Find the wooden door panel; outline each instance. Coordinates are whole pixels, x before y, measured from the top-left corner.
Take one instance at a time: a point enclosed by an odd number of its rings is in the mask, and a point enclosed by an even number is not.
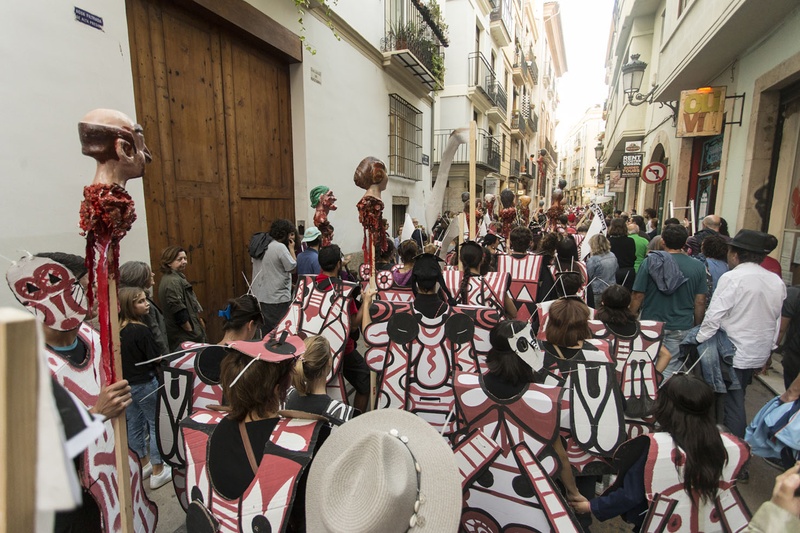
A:
[[[227,29],[171,2],[160,0],[126,0],[138,120],[143,126],[154,160],[145,177],[145,194],[151,261],[156,271],[162,248],[176,243],[187,249],[189,260],[187,275],[203,307],[211,342],[221,339],[221,322],[216,313],[228,299],[247,292],[242,272],[252,276],[247,246],[252,232],[265,231],[276,218],[294,219],[291,114],[288,65]]]
[[[219,76],[219,32],[208,24],[170,10],[164,10],[163,19],[164,58],[167,72],[167,104],[169,108],[169,131],[173,146],[175,177],[176,181],[192,181],[219,183],[220,175],[217,150],[219,150],[217,120],[223,118],[216,113],[217,100],[214,93],[214,78]]]
[[[229,43],[230,59],[230,77],[226,76],[226,80],[231,80],[228,94],[233,121],[229,123],[235,139],[234,149],[238,179],[238,192],[241,197],[260,198],[292,198],[292,174],[284,174],[281,154],[285,145],[291,147],[291,136],[287,137],[281,123],[283,116],[280,107],[279,89],[282,79],[288,77],[287,68],[246,43],[233,40]]]

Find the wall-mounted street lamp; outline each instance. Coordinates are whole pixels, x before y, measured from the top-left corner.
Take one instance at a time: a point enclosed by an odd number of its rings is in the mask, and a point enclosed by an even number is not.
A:
[[[596,186],[599,186],[600,182],[601,182],[602,170],[601,162],[604,151],[604,146],[602,141],[598,141],[598,143],[595,147],[595,153],[597,164],[597,179],[595,182]]]
[[[645,70],[648,64],[639,60],[640,54],[632,54],[630,57],[631,61],[621,66],[622,75],[623,91],[627,96],[629,104],[633,106],[638,106],[644,103],[653,104],[654,93],[658,86],[656,83],[647,94],[641,94],[640,90],[644,75]],[[669,101],[667,102],[658,102],[660,107],[668,106],[671,109],[674,123],[677,117],[678,108],[677,101]]]

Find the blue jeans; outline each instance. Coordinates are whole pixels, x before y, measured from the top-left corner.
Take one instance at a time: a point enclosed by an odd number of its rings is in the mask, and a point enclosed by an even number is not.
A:
[[[126,417],[129,446],[141,459],[149,455],[151,464],[158,465],[163,463],[158,448],[156,433],[156,421],[157,395],[154,391],[159,387],[158,380],[154,376],[149,382],[131,384],[132,403],[126,408]],[[145,436],[149,432],[150,444],[149,442],[150,453],[147,453],[147,448]]]
[[[662,373],[665,380],[669,378],[674,373],[682,369],[684,361],[679,359],[680,353],[680,344],[691,329],[679,330],[669,330],[665,329],[664,331],[663,346],[669,351],[671,358],[668,365]]]
[[[730,390],[725,394],[724,405],[724,424],[730,431],[734,435],[740,438],[744,438],[747,425],[747,420],[745,408],[745,392],[748,385],[752,382],[752,378],[756,369],[743,369],[733,368],[741,386],[741,389]]]

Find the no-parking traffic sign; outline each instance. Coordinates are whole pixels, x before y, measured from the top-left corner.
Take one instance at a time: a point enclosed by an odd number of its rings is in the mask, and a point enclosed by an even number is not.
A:
[[[641,176],[643,181],[649,184],[655,184],[663,181],[666,177],[667,171],[666,166],[662,163],[654,162],[645,166],[642,171]]]

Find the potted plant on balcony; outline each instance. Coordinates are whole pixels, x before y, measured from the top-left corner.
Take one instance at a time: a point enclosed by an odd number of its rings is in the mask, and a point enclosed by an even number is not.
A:
[[[389,36],[394,43],[394,50],[400,50],[407,49],[412,50],[416,49],[416,45],[422,38],[423,27],[418,27],[410,23],[398,23],[389,29]]]

